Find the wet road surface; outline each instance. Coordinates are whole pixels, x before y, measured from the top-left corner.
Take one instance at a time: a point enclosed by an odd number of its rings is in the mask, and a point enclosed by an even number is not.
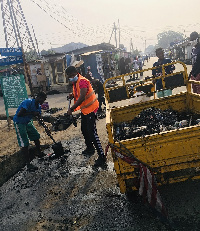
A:
[[[79,137],[75,137],[74,139],[63,143],[65,149],[70,148],[71,152],[59,159],[50,160],[47,158],[43,161],[34,158],[33,163],[37,165],[39,169],[35,172],[27,172],[26,166],[0,188],[0,212],[1,210],[0,223],[0,231],[13,231],[57,230],[135,230],[139,231],[148,230],[170,230],[166,224],[162,223],[160,219],[154,215],[149,207],[140,202],[137,203],[127,199],[126,195],[120,193],[115,174],[112,162],[108,162],[108,169],[94,171],[92,167],[97,156],[97,153],[90,157],[85,157],[80,153],[84,148],[84,140]],[[200,184],[197,182],[188,182],[177,185],[169,186],[163,186],[160,191],[169,212],[170,219],[174,224],[177,230],[200,230],[200,211],[199,207],[200,203]],[[46,149],[45,154],[51,153],[52,149]]]

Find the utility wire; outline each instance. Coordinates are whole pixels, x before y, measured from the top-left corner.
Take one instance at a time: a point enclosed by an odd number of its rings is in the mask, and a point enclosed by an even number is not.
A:
[[[41,3],[40,4],[34,0],[29,0],[31,1],[35,4],[42,10],[55,20],[62,25],[64,25],[68,30],[69,31],[75,33],[73,34],[78,34],[78,36],[84,38],[84,39],[89,37],[90,38],[86,40],[91,42],[94,41],[97,37],[98,36],[95,37],[94,35],[98,34],[99,37],[103,38],[107,35],[105,35],[106,32],[105,27],[100,30],[100,29],[98,26],[96,29],[87,27],[82,23],[80,23],[78,19],[74,18],[73,16],[69,16],[69,15],[63,6],[60,6],[59,10],[57,10],[58,6],[58,4],[52,4],[52,2],[48,2],[44,0],[39,2]],[[70,24],[70,26],[66,26],[66,23]],[[75,28],[77,32],[71,28]],[[58,20],[57,18],[58,16],[59,18]],[[53,14],[54,16],[51,15]],[[97,30],[98,28],[98,32]]]

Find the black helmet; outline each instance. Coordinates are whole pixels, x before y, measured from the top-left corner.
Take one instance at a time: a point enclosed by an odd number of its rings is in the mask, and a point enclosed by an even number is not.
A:
[[[190,36],[190,41],[196,40],[199,36],[199,34],[195,31],[191,33]]]

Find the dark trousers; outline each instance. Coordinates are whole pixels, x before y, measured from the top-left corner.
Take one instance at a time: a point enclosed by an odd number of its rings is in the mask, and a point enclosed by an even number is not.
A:
[[[139,70],[142,70],[142,68],[143,67],[139,66]],[[142,73],[141,71],[140,76],[143,76],[143,72]]]
[[[81,115],[81,130],[84,137],[86,146],[90,149],[95,147],[98,153],[98,155],[104,155],[104,153],[103,149],[101,145],[101,143],[98,136],[96,126],[96,116],[94,112],[91,113],[86,115],[85,116],[82,112]]]
[[[102,93],[98,93],[99,109],[100,110],[102,110],[102,107],[101,109],[102,105],[102,104],[107,105],[105,103],[104,92]]]

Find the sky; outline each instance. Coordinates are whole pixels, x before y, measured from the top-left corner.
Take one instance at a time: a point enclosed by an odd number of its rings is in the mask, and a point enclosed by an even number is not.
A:
[[[105,42],[119,46],[119,42],[125,46],[129,52],[132,40],[133,49],[138,49],[144,51],[145,46],[157,44],[157,34],[166,31],[171,30],[183,33],[185,36],[189,36],[192,31],[196,31],[200,33],[200,16],[199,12],[200,0],[164,0],[111,0],[78,0],[74,1],[70,0],[19,0],[29,28],[33,35],[32,27],[33,27],[38,43],[39,50],[60,47],[71,42],[80,42],[89,45],[93,45]],[[0,15],[0,47],[5,47],[5,40],[2,19]],[[4,4],[8,1],[3,0]],[[116,32],[116,40],[115,37],[115,30]],[[116,29],[114,29],[114,23]]]

